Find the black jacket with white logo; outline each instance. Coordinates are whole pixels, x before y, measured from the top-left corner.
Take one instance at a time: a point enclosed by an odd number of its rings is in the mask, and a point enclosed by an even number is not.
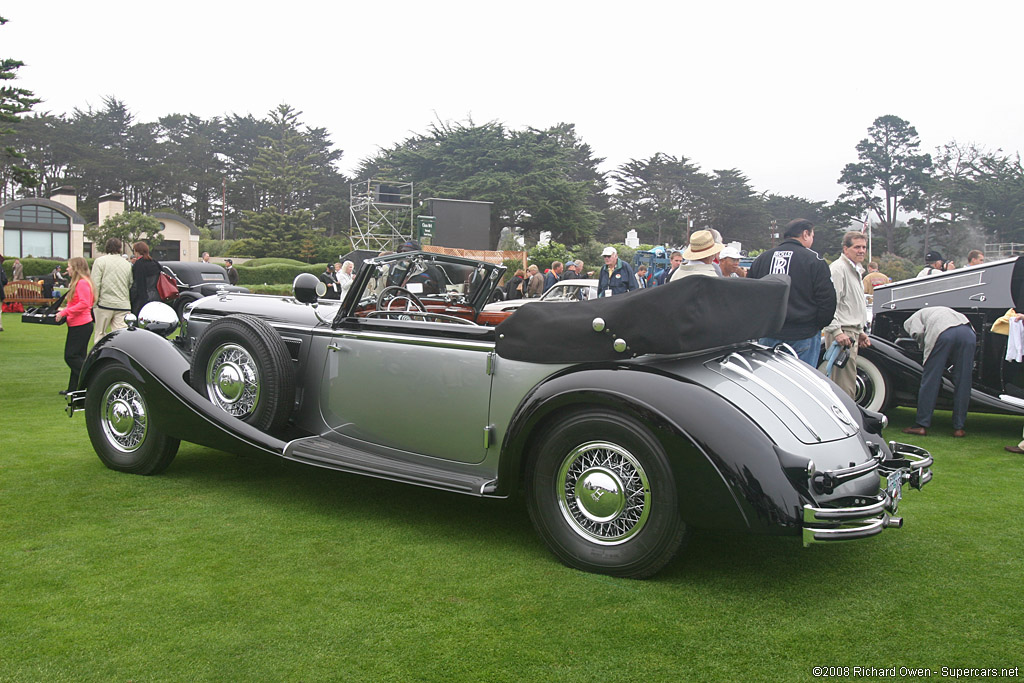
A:
[[[757,257],[748,272],[748,278],[760,278],[770,274],[785,274],[790,276],[791,282],[786,319],[783,327],[774,337],[789,341],[805,339],[819,333],[833,318],[836,306],[836,294],[826,262],[814,251],[805,247],[794,238],[788,238],[773,249],[765,251]]]

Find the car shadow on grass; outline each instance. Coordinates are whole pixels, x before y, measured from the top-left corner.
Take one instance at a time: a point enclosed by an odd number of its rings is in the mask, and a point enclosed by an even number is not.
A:
[[[162,477],[199,495],[237,496],[251,503],[255,501],[276,506],[280,510],[348,524],[364,523],[384,526],[400,536],[427,537],[454,544],[517,557],[519,561],[557,563],[533,529],[521,495],[505,500],[483,499],[352,474],[321,469],[268,456],[238,456],[184,443],[180,455]],[[697,530],[693,531],[685,548],[654,580],[698,586],[702,583],[748,585],[753,581],[784,584],[808,573],[860,571],[872,565],[870,542],[804,549],[798,536],[765,536]]]

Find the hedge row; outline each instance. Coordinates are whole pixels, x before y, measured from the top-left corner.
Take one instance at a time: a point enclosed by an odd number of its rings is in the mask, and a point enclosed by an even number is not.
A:
[[[26,257],[20,259],[23,267],[23,272],[26,279],[39,278],[50,273],[55,266],[60,266],[62,273],[67,262],[67,259],[51,259]],[[13,278],[13,270],[14,258],[8,257],[3,261],[3,267],[9,280]],[[91,268],[92,259],[87,259]]]
[[[290,285],[298,274],[308,272],[318,276],[325,271],[326,264],[299,266],[284,264],[269,264],[255,267],[250,267],[243,265],[236,266],[239,276],[239,285],[286,284]]]

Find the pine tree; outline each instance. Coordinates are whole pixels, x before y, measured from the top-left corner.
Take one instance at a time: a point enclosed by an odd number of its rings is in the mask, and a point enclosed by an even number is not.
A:
[[[15,87],[6,83],[15,79],[17,70],[25,63],[11,58],[2,58],[0,62],[0,103],[0,138],[14,132],[10,125],[19,120],[19,115],[28,112],[39,100],[27,89]],[[25,157],[12,146],[0,147],[0,191],[5,190],[10,182],[25,187],[35,187],[39,182],[35,173],[29,169],[21,167],[17,163]],[[0,16],[0,27],[8,21]]]

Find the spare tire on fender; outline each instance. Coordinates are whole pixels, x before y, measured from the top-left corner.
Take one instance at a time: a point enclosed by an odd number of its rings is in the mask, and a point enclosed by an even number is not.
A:
[[[258,318],[247,315],[230,315],[215,321],[208,327],[196,346],[191,361],[191,382],[194,388],[223,410],[263,431],[274,432],[285,426],[292,412],[295,396],[295,379],[292,361],[283,340],[269,324]]]

